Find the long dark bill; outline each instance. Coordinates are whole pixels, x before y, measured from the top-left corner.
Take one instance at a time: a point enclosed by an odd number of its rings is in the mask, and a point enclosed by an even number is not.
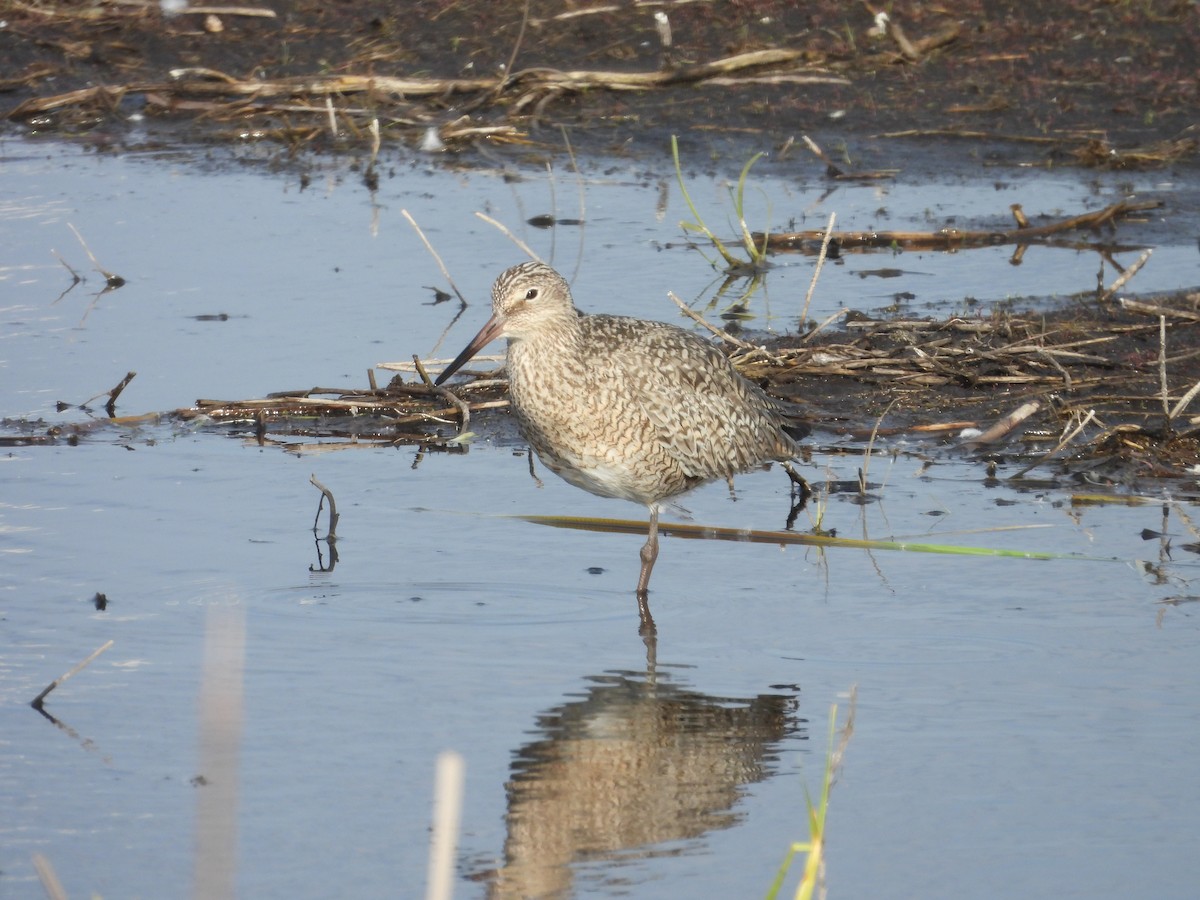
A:
[[[488,344],[501,335],[503,328],[503,324],[494,314],[478,333],[452,362],[443,371],[435,380],[434,384],[439,386],[451,376]]]

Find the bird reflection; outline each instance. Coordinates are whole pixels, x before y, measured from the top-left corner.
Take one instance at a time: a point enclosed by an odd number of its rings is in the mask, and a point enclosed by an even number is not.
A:
[[[593,677],[584,697],[540,715],[537,730],[544,736],[519,750],[507,791],[506,837],[503,866],[489,874],[489,898],[557,898],[571,895],[572,863],[653,855],[651,845],[699,837],[710,830],[730,827],[740,819],[734,808],[744,785],[766,778],[782,738],[803,731],[803,721],[795,716],[795,694],[763,694],[749,699],[707,696],[669,683],[667,677],[624,672]]]

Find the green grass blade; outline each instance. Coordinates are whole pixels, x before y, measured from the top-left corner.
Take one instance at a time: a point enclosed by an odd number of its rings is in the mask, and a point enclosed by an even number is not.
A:
[[[754,265],[761,265],[765,258],[766,236],[764,232],[764,242],[762,252],[757,246],[745,220],[744,203],[744,190],[750,168],[765,154],[760,151],[750,158],[744,166],[738,179],[734,203],[735,210],[742,235],[744,246]]]
[[[950,555],[1046,560],[1120,561],[1115,558],[1082,556],[1077,554],[1005,549],[895,540],[858,539],[788,531],[765,531],[680,523],[659,523],[659,535],[691,539],[722,540],[740,542],[831,547],[854,549],[901,551]],[[519,515],[514,517],[536,524],[560,528],[601,532],[645,535],[649,523],[641,521],[587,517]]]
[[[805,843],[793,843],[789,849],[776,875],[765,896],[766,900],[776,900],[785,880],[793,860],[797,853],[806,853],[811,849],[811,844]]]
[[[679,223],[686,230],[694,230],[703,234],[713,245],[729,267],[734,268],[740,267],[745,264],[731,253],[717,236],[707,227],[694,204],[686,187],[683,176],[679,157],[677,137],[672,135],[671,142],[673,159],[678,183],[683,197],[695,221],[694,223]]]

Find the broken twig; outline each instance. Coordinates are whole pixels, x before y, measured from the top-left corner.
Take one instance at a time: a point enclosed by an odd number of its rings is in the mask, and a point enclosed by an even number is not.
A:
[[[109,640],[85,659],[69,671],[51,683],[30,702],[33,709],[42,710],[45,699],[51,692],[83,669],[114,644],[114,640]]]
[[[317,531],[321,512],[325,501],[328,500],[329,508],[329,528],[324,539],[331,544],[336,541],[336,529],[339,519],[339,515],[336,510],[336,505],[334,495],[324,484],[317,480],[314,473],[310,478],[310,483],[318,489],[322,495],[314,521],[313,530],[315,535]]]
[[[419,376],[425,386],[439,396],[449,401],[458,409],[461,418],[458,436],[463,437],[469,432],[470,418],[470,409],[468,405],[448,389],[435,384],[429,377],[418,355],[413,354],[413,362]]]
[[[1144,265],[1153,253],[1153,248],[1147,248],[1136,261],[1128,266],[1113,282],[1101,298],[1101,302],[1107,301],[1118,291],[1122,289]]]
[[[1041,404],[1037,401],[1032,401],[1022,405],[1004,418],[998,421],[979,435],[966,443],[970,445],[987,444],[995,442],[1009,433],[1019,424],[1041,408]]]

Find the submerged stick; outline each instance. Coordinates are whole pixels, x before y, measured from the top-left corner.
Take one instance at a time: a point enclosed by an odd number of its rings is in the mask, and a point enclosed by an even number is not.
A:
[[[373,117],[368,127],[372,139],[371,148],[371,152],[367,168],[367,176],[374,174],[375,166],[381,146],[381,133],[378,117]]]
[[[109,393],[109,399],[105,407],[106,411],[110,417],[115,417],[115,407],[116,401],[119,396],[136,375],[136,372],[130,371],[126,375]]]
[[[313,527],[314,534],[316,533],[322,507],[326,499],[329,504],[329,528],[325,540],[332,544],[336,541],[336,529],[339,518],[333,493],[317,479],[314,474],[310,476],[310,482],[322,493],[322,499],[319,504]]]
[[[107,395],[109,399],[104,407],[110,418],[115,418],[115,404],[117,398],[136,375],[136,372],[130,371],[126,375],[115,387],[108,391],[93,396],[79,405],[81,409],[86,409],[89,403],[103,396]]]
[[[36,709],[41,710],[45,699],[51,692],[83,669],[115,643],[111,639],[103,645],[69,671],[51,683],[31,701],[31,706]]]

